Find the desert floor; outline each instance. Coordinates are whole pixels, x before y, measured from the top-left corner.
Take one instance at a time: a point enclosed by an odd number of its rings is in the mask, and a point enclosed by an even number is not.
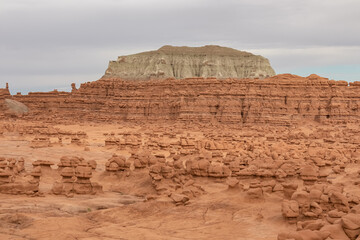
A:
[[[38,160],[45,160],[54,163],[49,171],[42,171],[37,193],[20,192],[16,194],[8,194],[0,191],[0,239],[245,239],[276,239],[279,232],[291,232],[297,229],[298,225],[284,217],[282,206],[285,192],[263,188],[260,196],[249,195],[248,190],[254,184],[273,180],[277,184],[293,182],[299,185],[298,189],[311,189],[311,185],[305,186],[301,173],[302,164],[309,163],[316,156],[327,163],[312,164],[318,169],[329,165],[329,172],[322,182],[316,180],[312,183],[339,187],[349,203],[349,209],[359,205],[353,198],[352,203],[349,196],[357,196],[360,200],[359,175],[360,165],[357,161],[359,154],[359,145],[358,126],[345,126],[338,128],[327,126],[300,126],[289,129],[263,128],[225,129],[217,128],[203,130],[199,127],[193,129],[187,128],[175,131],[170,125],[158,128],[151,126],[111,124],[84,124],[64,125],[44,124],[22,121],[13,122],[2,122],[3,132],[0,136],[0,157],[7,159],[25,159],[24,171],[14,175],[14,181],[20,184],[31,180],[32,163]],[[271,167],[272,161],[291,161],[298,176],[280,179],[276,174],[272,176],[253,174],[231,177],[237,181],[235,185],[229,184],[229,177],[203,177],[192,174],[191,181],[198,186],[201,192],[191,196],[180,204],[170,197],[171,185],[165,192],[157,189],[147,167],[139,168],[130,167],[124,171],[112,172],[106,171],[106,163],[114,154],[129,159],[134,152],[146,146],[151,154],[164,156],[166,162],[171,162],[174,154],[186,159],[193,158],[178,143],[184,136],[203,143],[193,147],[205,155],[211,152],[221,152],[224,156],[230,151],[251,151],[249,164],[261,168],[266,161]],[[63,156],[76,156],[89,161],[94,160],[97,164],[92,173],[91,182],[96,182],[102,186],[102,191],[95,194],[54,194],[52,189],[55,182],[61,182],[62,177],[57,165]],[[138,146],[126,145],[105,145],[106,140],[110,138],[124,138],[126,134],[136,136],[140,142]],[[320,217],[304,218],[298,217],[297,221],[322,219],[327,226],[325,209]],[[221,147],[206,147],[206,141],[223,143]],[[79,131],[86,133],[86,136],[78,137],[77,142],[73,141]],[[44,137],[44,142],[33,140],[38,137]],[[337,163],[328,164],[329,160]],[[223,161],[217,158],[215,162]]]

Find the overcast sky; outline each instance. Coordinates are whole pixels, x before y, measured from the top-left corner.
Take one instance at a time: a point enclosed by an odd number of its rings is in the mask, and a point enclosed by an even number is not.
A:
[[[264,56],[269,59],[276,73],[291,73],[305,76],[314,73],[333,79],[351,81],[360,80],[360,0],[178,0],[38,0],[0,0],[0,88],[5,87],[5,83],[9,81],[11,93],[34,91],[69,90],[72,82],[79,83],[97,80],[104,74],[109,60],[115,60],[117,56],[157,49],[164,45],[187,46],[199,46],[213,44],[225,46],[247,51]]]

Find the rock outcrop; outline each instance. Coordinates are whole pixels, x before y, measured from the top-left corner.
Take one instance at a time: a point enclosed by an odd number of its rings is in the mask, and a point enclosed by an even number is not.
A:
[[[12,98],[25,104],[31,109],[26,117],[53,121],[74,120],[75,115],[82,121],[162,121],[197,122],[218,122],[228,124],[266,124],[287,126],[304,121],[313,121],[325,123],[349,123],[360,122],[360,82],[351,83],[331,80],[313,74],[305,78],[289,74],[283,74],[261,80],[257,79],[226,79],[204,78],[173,79],[140,81],[128,81],[117,78],[104,78],[100,80],[82,84],[78,90],[74,88],[71,93],[54,91],[45,93],[29,93],[29,95],[16,95]]]
[[[32,195],[37,194],[39,190],[38,188],[41,175],[41,167],[39,166],[33,169],[33,170],[30,174],[26,173],[24,168],[25,164],[24,165],[25,160],[22,158],[18,159],[12,158],[8,158],[0,157],[0,193],[5,194],[10,194],[14,195],[19,194],[25,194]],[[28,174],[33,178],[30,179],[28,178]]]
[[[5,99],[4,102],[3,102],[6,114],[11,115],[22,116],[20,115],[26,114],[29,112],[28,107],[22,103],[15,100],[9,99]]]
[[[5,104],[5,99],[7,99],[11,97],[9,90],[8,84],[6,84],[6,88],[0,88],[0,117],[5,115],[5,111],[9,110],[8,109],[6,102]]]
[[[52,192],[57,195],[63,194],[69,197],[73,196],[74,193],[79,194],[94,194],[102,192],[102,186],[95,182],[91,181],[93,171],[96,169],[97,163],[94,161],[87,161],[83,158],[78,157],[74,156],[63,156],[58,164],[58,170],[62,178],[61,182],[58,181],[53,184]]]
[[[114,77],[125,79],[156,79],[173,78],[180,79],[192,77],[205,77],[228,78],[264,78],[274,76],[275,72],[266,58],[246,52],[220,46],[210,45],[199,47],[176,47],[166,45],[155,51],[144,52],[132,55],[118,57],[117,61],[110,61],[108,68],[105,73],[105,78]]]
[[[6,86],[6,88],[0,88],[0,100],[4,100],[6,98],[10,97],[9,87],[7,83]]]

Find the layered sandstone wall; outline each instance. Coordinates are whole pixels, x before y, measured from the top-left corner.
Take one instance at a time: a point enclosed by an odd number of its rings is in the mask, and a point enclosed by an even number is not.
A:
[[[6,86],[6,88],[0,88],[0,117],[4,117],[4,113],[6,109],[5,104],[5,99],[7,99],[11,97],[8,87],[8,83]]]
[[[356,82],[349,85],[344,81],[335,81],[313,75],[306,78],[285,74],[261,80],[257,79],[226,79],[204,78],[175,79],[142,81],[128,81],[115,78],[103,78],[97,81],[82,84],[79,89],[75,89],[70,93],[61,92],[35,93],[14,96],[15,99],[29,106],[31,112],[27,117],[31,118],[63,120],[76,118],[86,121],[154,121],[215,122],[241,124],[264,124],[289,125],[305,121],[316,121],[326,123],[339,123],[360,122],[360,83]]]
[[[0,88],[0,100],[2,100],[10,97],[11,96],[8,88]]]
[[[219,46],[209,45],[201,47],[182,47],[164,46],[157,50],[125,56],[120,56],[117,61],[110,61],[104,77],[107,78],[115,77],[125,79],[156,79],[175,78],[179,79],[193,77],[239,78],[264,78],[276,75],[270,64],[269,60],[263,57],[246,52]]]

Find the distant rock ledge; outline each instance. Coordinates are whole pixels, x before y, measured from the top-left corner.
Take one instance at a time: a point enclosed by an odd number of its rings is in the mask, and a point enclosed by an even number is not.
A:
[[[111,60],[103,78],[115,78],[139,80],[174,78],[179,79],[195,77],[238,78],[259,78],[261,79],[274,76],[275,72],[271,66],[269,60],[259,55],[255,55],[251,53],[230,48],[213,45],[208,45],[201,47],[178,47],[166,45],[155,51],[151,51],[125,56],[119,56],[116,62]]]
[[[38,121],[43,120],[47,122],[72,123],[77,121],[84,122],[120,122],[155,123],[165,122],[194,124],[211,124],[215,123],[228,124],[237,127],[241,125],[251,126],[260,125],[294,126],[308,122],[327,124],[360,124],[360,82],[349,83],[345,81],[336,81],[321,77],[314,74],[307,77],[302,77],[290,74],[282,74],[263,79],[238,79],[232,78],[224,79],[195,77],[182,79],[157,79],[140,81],[126,80],[119,78],[103,78],[97,81],[83,83],[78,89],[72,83],[72,92],[53,91],[49,92],[34,92],[27,95],[16,94],[10,98],[26,105],[29,109],[29,113],[22,118]],[[7,93],[6,89],[2,92]]]

